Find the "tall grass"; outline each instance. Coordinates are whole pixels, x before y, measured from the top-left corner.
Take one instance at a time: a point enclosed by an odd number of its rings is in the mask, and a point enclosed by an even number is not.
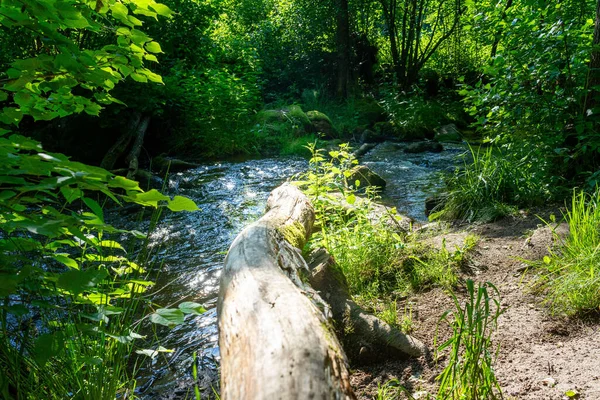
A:
[[[565,242],[558,251],[544,258],[541,264],[547,273],[543,275],[541,282],[547,290],[547,300],[553,312],[570,315],[581,314],[592,311],[599,312],[600,308],[600,188],[590,195],[582,191],[573,193],[570,208],[566,213],[565,218],[569,226],[569,234]]]
[[[474,149],[470,147],[470,152],[466,155],[464,168],[458,169],[446,180],[447,191],[440,206],[442,210],[434,210],[430,218],[453,219],[492,221],[516,212],[518,206],[528,206],[538,204],[542,204],[552,196],[552,188],[544,177],[544,173],[527,157],[520,157],[502,152],[492,147]]]
[[[451,293],[452,299],[455,307],[454,311],[445,313],[442,318],[448,322],[453,331],[452,337],[440,346],[438,352],[450,347],[450,354],[449,363],[438,378],[440,384],[437,398],[441,399],[464,400],[494,400],[503,398],[501,390],[493,369],[493,363],[495,356],[492,352],[491,336],[497,326],[497,321],[502,312],[499,299],[499,293],[496,287],[490,283],[480,284],[476,289],[473,280],[467,280],[466,284],[467,292],[467,298],[463,307],[455,294]],[[492,297],[488,290],[492,289]]]

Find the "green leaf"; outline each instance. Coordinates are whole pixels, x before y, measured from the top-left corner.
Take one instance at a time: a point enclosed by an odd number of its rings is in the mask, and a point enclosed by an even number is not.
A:
[[[83,200],[84,202],[92,211],[98,218],[103,224],[104,222],[103,211],[101,206],[94,200],[90,198],[84,196]]]
[[[0,276],[0,296],[5,297],[17,292],[19,280],[17,276],[5,274],[3,272]]]
[[[145,192],[135,194],[132,198],[132,202],[133,201],[139,204],[150,206],[157,207],[159,201],[171,201],[169,197],[164,195],[155,189],[152,190]]]
[[[84,357],[80,360],[82,361],[84,365],[93,366],[97,366],[102,364],[103,363],[103,359],[99,357],[95,356],[93,357]]]
[[[83,195],[83,192],[78,188],[77,187],[73,188],[72,187],[67,185],[68,186],[61,186],[60,191],[63,196],[68,203],[72,203],[75,200],[79,198]]]
[[[161,76],[149,70],[145,69],[144,68],[143,73],[151,82],[160,83],[162,84],[163,83],[162,78]]]
[[[162,53],[162,51],[159,43],[152,41],[153,42],[146,43],[145,46],[146,50],[152,53]]]
[[[135,72],[130,73],[130,77],[134,80],[138,82],[146,83],[148,80],[146,76]]]
[[[35,341],[33,352],[35,359],[40,366],[44,366],[51,357],[59,355],[64,349],[64,337],[62,332],[56,332],[54,333],[42,334]]]
[[[127,191],[141,191],[143,190],[139,187],[139,183],[122,176],[115,176],[111,181],[110,179],[108,186],[114,188],[118,188],[123,189]]]
[[[114,248],[124,251],[126,250],[121,246],[121,244],[115,241],[111,240],[103,240],[98,243],[99,246],[109,248]]]
[[[122,3],[116,2],[112,5],[111,10],[112,12],[114,17],[121,20],[123,17],[127,16],[128,12],[128,8],[124,5]]]
[[[168,201],[168,208],[172,211],[178,212],[179,211],[196,211],[200,209],[197,206],[194,201],[186,197],[180,196],[175,196],[173,199]]]
[[[171,327],[171,328],[184,322],[184,314],[181,310],[177,309],[158,309],[155,313],[151,314],[150,319],[153,323],[166,326]]]
[[[150,4],[150,6],[157,14],[168,18],[172,16],[172,11],[165,5],[158,3],[153,3],[155,4]]]
[[[104,269],[89,269],[84,271],[78,270],[71,270],[61,274],[57,282],[57,286],[70,292],[77,296],[79,294],[95,287],[104,279],[108,276],[108,272]]]
[[[543,262],[546,264],[550,264],[552,260],[551,259],[549,256],[544,256],[543,258]]]
[[[346,196],[346,200],[350,205],[354,204],[356,200],[356,196],[353,194],[349,194],[351,195]]]
[[[183,313],[188,314],[200,315],[207,311],[206,310],[201,304],[193,302],[182,302],[178,307]]]
[[[70,258],[67,254],[53,254],[52,257],[53,258],[57,261],[72,269],[78,270],[80,269],[78,263],[74,260]]]
[[[136,350],[137,354],[149,356],[149,357],[154,358],[160,353],[162,352],[167,353],[171,353],[175,350],[169,349],[167,349],[161,346],[159,346],[156,350],[148,349]]]

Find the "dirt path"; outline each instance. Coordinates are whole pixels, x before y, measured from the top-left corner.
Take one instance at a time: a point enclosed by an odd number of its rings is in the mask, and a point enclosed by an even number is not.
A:
[[[445,237],[448,250],[453,248],[453,243],[461,244],[465,236],[470,233],[479,234],[480,240],[472,255],[471,262],[474,274],[462,276],[483,282],[488,281],[497,286],[501,295],[501,304],[506,310],[499,320],[498,331],[494,338],[495,344],[500,344],[500,352],[494,367],[506,399],[567,399],[565,391],[575,389],[580,393],[580,399],[600,400],[600,324],[596,321],[569,321],[556,317],[552,317],[540,302],[540,298],[528,290],[528,283],[534,278],[532,274],[523,275],[523,259],[542,259],[554,241],[550,228],[541,226],[540,220],[534,216],[523,216],[514,218],[508,218],[496,223],[469,227],[436,237],[432,241],[438,243]],[[433,362],[422,359],[411,361],[389,361],[385,363],[361,368],[354,371],[353,382],[361,399],[375,398],[378,386],[384,384],[391,379],[397,379],[417,397],[436,393],[435,378],[447,361],[441,358],[436,368]],[[442,290],[436,289],[415,296],[408,300],[412,304],[413,318],[416,328],[413,334],[433,349],[437,329],[439,328],[438,344],[449,336],[449,330],[442,324],[438,324],[441,315],[453,306],[450,299]],[[559,234],[566,235],[566,225],[556,229]],[[398,304],[398,310],[405,310],[405,304]],[[465,294],[458,292],[459,298]]]

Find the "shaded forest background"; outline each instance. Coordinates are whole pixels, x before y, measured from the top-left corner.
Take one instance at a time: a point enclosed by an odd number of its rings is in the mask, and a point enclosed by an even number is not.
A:
[[[110,2],[103,21],[90,14],[99,26],[91,28],[60,7],[84,7],[84,2],[49,2],[56,10],[56,37],[47,37],[40,19],[35,27],[24,19],[44,18],[43,2],[14,2],[23,21],[12,22],[10,1],[4,5],[0,69],[3,73],[4,124],[17,123],[21,131],[35,133],[47,147],[64,152],[86,162],[99,164],[114,142],[142,116],[151,118],[146,139],[147,157],[164,153],[195,158],[221,158],[242,153],[260,154],[279,150],[281,141],[261,125],[260,109],[284,108],[292,104],[325,112],[333,121],[340,138],[351,139],[354,128],[371,124],[382,106],[384,116],[404,131],[429,130],[447,121],[476,128],[480,135],[539,166],[538,171],[595,181],[599,140],[597,129],[598,43],[596,4],[591,1],[474,1],[456,0],[304,1],[246,0],[238,2],[216,1],[165,1],[171,11],[141,11],[137,3],[130,4],[131,10],[114,9],[120,2]],[[112,77],[85,76],[85,55],[102,49],[112,55],[105,59]],[[30,96],[34,86],[45,85],[40,95]],[[63,99],[60,111],[49,97]],[[147,15],[142,28],[136,16]],[[125,61],[113,55],[122,51]],[[65,105],[75,97],[77,105]]]

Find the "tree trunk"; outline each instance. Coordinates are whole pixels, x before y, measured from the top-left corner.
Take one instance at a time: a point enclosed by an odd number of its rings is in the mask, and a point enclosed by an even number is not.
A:
[[[395,19],[396,13],[396,0],[390,0],[388,4],[385,0],[381,0],[385,21],[387,25],[390,44],[390,49],[394,71],[396,74],[396,83],[402,82],[400,77],[404,75],[403,66],[400,61],[400,56],[397,41],[397,28]]]
[[[494,42],[493,42],[491,51],[490,58],[493,59],[495,58],[502,34],[502,29],[499,29],[496,34],[494,38]],[[512,6],[513,0],[508,0],[502,13],[502,17],[501,19],[503,22],[506,18],[507,13],[508,9]]]
[[[131,149],[126,159],[126,163],[128,164],[128,169],[127,178],[132,179],[136,174],[138,170],[139,163],[138,159],[140,154],[144,139],[147,128],[150,121],[150,116],[144,116],[138,125],[135,132],[135,139]]]
[[[597,104],[598,98],[600,96],[600,92],[597,88],[600,84],[600,0],[598,0],[596,8],[595,26],[592,44],[592,49],[589,66],[589,72],[587,84],[588,91],[587,92],[584,107],[584,113],[588,114],[588,110],[592,110]]]
[[[356,399],[350,384],[346,357],[323,311],[327,307],[318,294],[302,283],[298,271],[308,269],[299,249],[305,244],[310,234],[314,220],[314,212],[307,198],[295,187],[285,184],[272,192],[267,203],[267,212],[260,220],[246,228],[234,241],[227,255],[221,281],[218,305],[219,341],[221,352],[221,398],[225,400],[316,399]]]
[[[350,30],[349,15],[348,0],[339,0],[338,4],[337,19],[337,46],[338,58],[337,95],[342,98],[346,98],[348,95],[350,83]]]
[[[318,249],[312,253],[310,265],[311,271],[310,284],[329,302],[338,333],[341,337],[345,337],[344,346],[351,358],[366,362],[374,361],[392,353],[400,357],[418,357],[428,353],[426,346],[418,340],[397,330],[378,318],[367,313],[351,299],[346,279],[329,253],[324,249]]]
[[[132,116],[128,127],[126,132],[119,137],[119,138],[106,154],[100,164],[101,167],[105,169],[110,170],[114,169],[114,167],[117,161],[127,149],[133,137],[133,135],[136,131],[141,119],[141,113],[137,112]]]

